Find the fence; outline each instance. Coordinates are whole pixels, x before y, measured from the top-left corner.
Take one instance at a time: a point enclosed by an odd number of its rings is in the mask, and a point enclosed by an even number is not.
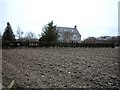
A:
[[[41,42],[35,42],[25,41],[21,41],[17,42],[19,41],[11,42],[6,41],[2,42],[2,48],[4,49],[11,48],[15,48],[19,47],[17,48],[26,47],[35,47],[33,48],[38,47],[109,47],[114,48],[115,46],[115,44],[113,43],[64,43],[58,42],[60,43],[55,43]]]

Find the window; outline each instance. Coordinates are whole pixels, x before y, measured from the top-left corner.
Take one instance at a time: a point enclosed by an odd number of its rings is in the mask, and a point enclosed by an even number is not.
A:
[[[76,38],[76,35],[74,33],[73,37]]]
[[[64,31],[66,32],[65,28]]]
[[[59,34],[59,37],[62,37],[62,34]]]

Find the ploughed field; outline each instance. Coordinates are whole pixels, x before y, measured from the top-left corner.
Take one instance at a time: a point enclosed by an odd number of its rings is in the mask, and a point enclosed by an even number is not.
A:
[[[118,87],[118,82],[119,78],[117,77],[118,69],[118,49],[116,48],[24,48],[20,49],[3,49],[2,52],[2,68],[3,84],[6,88],[12,81],[13,80],[15,80],[16,85],[21,87],[28,88],[97,88],[95,87],[100,88],[102,87],[107,88],[113,88]]]

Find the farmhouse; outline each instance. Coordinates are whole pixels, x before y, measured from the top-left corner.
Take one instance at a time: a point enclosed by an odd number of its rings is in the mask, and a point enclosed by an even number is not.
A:
[[[58,40],[59,42],[72,43],[77,43],[75,42],[80,43],[81,41],[81,36],[77,29],[77,28],[76,24],[74,28],[64,27],[57,27],[58,36]]]

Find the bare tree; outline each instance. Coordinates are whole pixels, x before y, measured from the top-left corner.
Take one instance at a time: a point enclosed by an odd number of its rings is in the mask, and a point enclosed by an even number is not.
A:
[[[94,37],[89,37],[85,39],[84,42],[89,43],[95,43],[97,39]]]
[[[17,29],[18,28],[17,32],[17,36],[20,40],[21,39],[24,33],[20,28],[18,25]]]
[[[35,34],[32,32],[28,32],[26,36],[26,38],[30,39],[34,39],[35,38]]]

